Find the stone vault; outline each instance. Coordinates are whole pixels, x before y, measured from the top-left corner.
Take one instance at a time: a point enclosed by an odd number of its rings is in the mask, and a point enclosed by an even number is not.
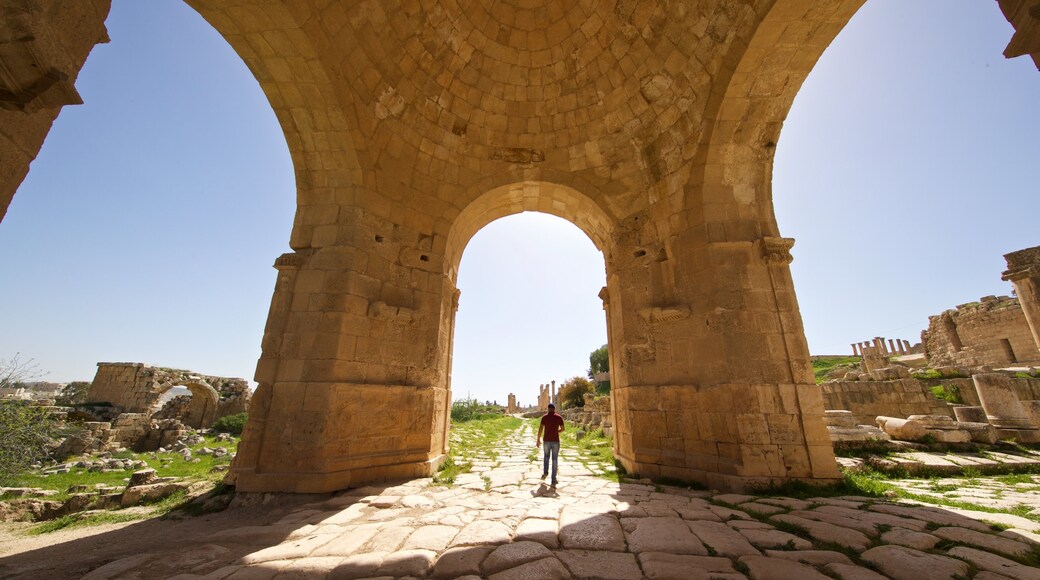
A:
[[[385,479],[428,475],[446,453],[453,330],[459,292],[455,286],[461,253],[474,233],[494,219],[527,210],[560,215],[580,227],[604,254],[608,285],[601,294],[608,322],[616,454],[627,469],[647,476],[697,480],[725,490],[792,479],[831,481],[839,475],[823,420],[822,396],[815,384],[789,269],[793,242],[778,232],[771,203],[772,158],[780,129],[795,94],[818,57],[865,0],[544,1],[540,0],[186,0],[228,41],[254,73],[283,127],[296,170],[297,210],[288,253],[275,260],[278,276],[255,378],[259,384],[234,469],[240,490],[319,492]],[[108,0],[60,3],[55,0],[21,0],[4,9],[4,26],[35,27],[38,50],[24,52],[75,77],[92,45],[103,40]],[[22,155],[5,166],[6,200],[36,152],[69,88],[57,81],[48,102],[34,96],[32,73],[28,68],[2,118],[7,147]]]

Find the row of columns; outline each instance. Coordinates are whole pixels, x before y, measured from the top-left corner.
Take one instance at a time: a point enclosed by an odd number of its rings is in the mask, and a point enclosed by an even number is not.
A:
[[[904,354],[909,354],[912,348],[909,341],[901,339],[887,339],[880,337],[876,337],[871,341],[865,341],[851,344],[853,355],[860,356],[864,355],[863,349],[873,347],[879,352],[885,355]]]

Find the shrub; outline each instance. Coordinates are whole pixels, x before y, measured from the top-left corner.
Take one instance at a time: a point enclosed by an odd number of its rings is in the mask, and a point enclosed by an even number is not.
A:
[[[475,399],[463,399],[453,402],[451,412],[451,420],[454,422],[462,422],[489,418],[501,416],[498,408],[493,406],[482,404]]]
[[[246,411],[238,414],[223,416],[212,424],[212,430],[216,432],[222,432],[237,436],[241,436],[248,417]]]
[[[48,458],[55,439],[60,434],[61,426],[44,408],[20,401],[0,401],[0,482],[28,470],[32,465]]]

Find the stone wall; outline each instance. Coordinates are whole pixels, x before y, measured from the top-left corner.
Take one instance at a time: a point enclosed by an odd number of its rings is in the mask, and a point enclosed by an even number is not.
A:
[[[987,296],[976,302],[961,305],[936,316],[929,317],[929,328],[921,334],[930,366],[954,365],[969,366],[1002,366],[1040,363],[1040,352],[1035,343],[1018,299],[1006,296]]]
[[[834,381],[821,384],[825,409],[850,411],[855,417],[858,424],[873,425],[877,416],[905,417],[912,415],[943,415],[954,417],[952,407],[945,402],[934,397],[926,385],[915,379],[906,378],[890,381]]]
[[[162,395],[174,387],[181,385],[187,387],[192,393],[190,404],[185,405],[185,413],[178,417],[188,425],[197,428],[205,428],[221,417],[246,411],[251,395],[248,385],[244,379],[202,375],[191,371],[154,367],[140,363],[98,363],[98,370],[87,395],[87,403],[109,403],[127,413],[139,413],[149,416],[158,412]]]

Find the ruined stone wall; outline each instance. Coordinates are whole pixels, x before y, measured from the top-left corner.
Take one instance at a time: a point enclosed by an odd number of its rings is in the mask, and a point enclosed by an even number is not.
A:
[[[825,408],[829,410],[846,410],[852,413],[858,424],[874,425],[876,416],[905,417],[912,415],[945,415],[953,417],[952,406],[934,397],[926,385],[914,379],[900,379],[891,381],[834,381],[821,384]]]
[[[965,366],[1001,366],[1040,363],[1040,352],[1035,343],[1018,299],[1006,296],[999,297],[987,296],[976,302],[961,305],[936,316],[929,317],[929,328],[922,333],[922,340],[930,366],[956,365]]]
[[[205,428],[221,417],[242,412],[248,408],[251,393],[245,380],[197,374],[191,371],[154,367],[140,363],[98,363],[98,370],[87,395],[87,402],[98,403],[108,403],[128,413],[141,413],[149,416],[160,410],[158,406],[162,395],[175,386],[184,385],[193,393],[184,415],[178,417],[192,427]]]

